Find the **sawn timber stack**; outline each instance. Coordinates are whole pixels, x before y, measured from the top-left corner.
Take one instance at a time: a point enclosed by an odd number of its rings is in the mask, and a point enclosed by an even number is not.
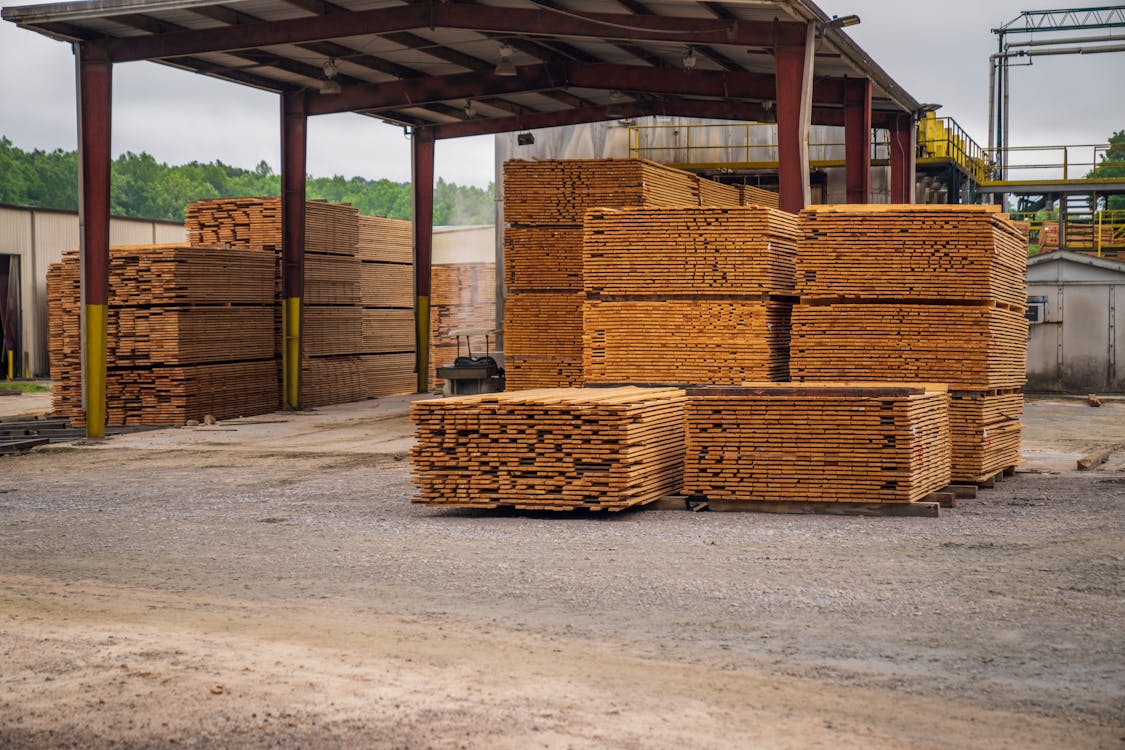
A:
[[[979,482],[1018,462],[1022,387],[1026,379],[1027,321],[1024,316],[1025,294],[1026,236],[995,206],[813,206],[800,213],[801,234],[797,263],[797,287],[802,299],[794,309],[790,367],[793,379],[807,382],[895,380],[947,383],[951,393],[952,480],[964,482]]]
[[[604,389],[546,389],[414,402],[410,407],[417,442],[411,453],[413,477],[420,493],[413,501],[436,507],[493,508],[504,506],[533,510],[618,510],[644,504],[678,489],[682,480],[684,391],[672,388],[645,389],[628,387]]]
[[[784,380],[788,378],[789,319],[792,302],[797,232],[796,217],[782,211],[754,206],[727,208],[594,209],[587,213],[583,243],[584,311],[584,370],[587,383],[665,383],[734,384],[749,380]]]
[[[950,475],[949,401],[943,387],[893,384],[839,384],[752,384],[742,387],[691,388],[687,390],[684,493],[716,501],[745,502],[912,503],[948,484]]]
[[[680,170],[644,160],[626,159],[509,161],[504,164],[504,272],[508,295],[505,305],[504,330],[508,389],[579,385],[584,382],[582,359],[582,225],[586,211],[592,208],[657,207],[714,205],[739,206],[745,192],[737,187],[719,184]],[[535,344],[533,349],[524,348],[529,341]],[[537,317],[537,312],[554,317]]]

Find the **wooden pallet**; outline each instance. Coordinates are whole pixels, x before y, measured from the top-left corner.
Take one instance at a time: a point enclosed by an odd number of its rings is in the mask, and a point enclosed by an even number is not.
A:
[[[950,482],[950,454],[948,396],[942,387],[921,385],[779,384],[764,383],[732,388],[718,387],[687,389],[684,494],[705,496],[708,501],[733,502],[910,503],[920,501]]]
[[[416,402],[410,408],[417,443],[411,452],[412,475],[420,493],[413,501],[439,507],[495,508],[504,506],[530,510],[620,510],[649,502],[678,487],[682,476],[684,391],[675,388],[641,389],[628,387],[612,389],[547,389]]]

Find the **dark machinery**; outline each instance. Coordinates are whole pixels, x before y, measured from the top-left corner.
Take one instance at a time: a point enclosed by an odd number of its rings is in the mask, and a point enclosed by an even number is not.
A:
[[[438,367],[436,374],[438,378],[444,380],[443,396],[474,395],[484,393],[502,392],[505,387],[505,377],[504,370],[491,355],[490,348],[491,338],[498,333],[498,329],[460,329],[451,331],[457,341],[457,356],[452,364]],[[484,338],[485,352],[483,356],[475,357],[472,350],[472,340],[474,336]],[[465,341],[466,355],[461,355],[462,337]]]

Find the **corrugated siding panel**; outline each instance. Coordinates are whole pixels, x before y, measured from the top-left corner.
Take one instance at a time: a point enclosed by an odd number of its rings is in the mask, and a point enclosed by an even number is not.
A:
[[[178,225],[154,223],[156,242],[158,244],[171,244],[185,242],[187,241],[187,232],[183,225]]]

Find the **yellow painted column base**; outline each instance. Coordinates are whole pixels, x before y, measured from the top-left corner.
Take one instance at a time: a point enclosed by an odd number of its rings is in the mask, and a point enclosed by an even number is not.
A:
[[[106,400],[107,343],[108,315],[107,305],[86,304],[85,309],[85,370],[84,375],[86,406],[86,435],[90,438],[100,438],[105,436],[107,407]]]
[[[416,301],[416,343],[418,355],[417,392],[422,393],[427,392],[429,388],[430,353],[429,348],[430,324],[430,296],[417,296]]]
[[[284,333],[283,350],[283,404],[285,408],[296,410],[300,408],[301,398],[301,385],[300,381],[301,363],[301,297],[291,297],[283,300],[283,329]]]

